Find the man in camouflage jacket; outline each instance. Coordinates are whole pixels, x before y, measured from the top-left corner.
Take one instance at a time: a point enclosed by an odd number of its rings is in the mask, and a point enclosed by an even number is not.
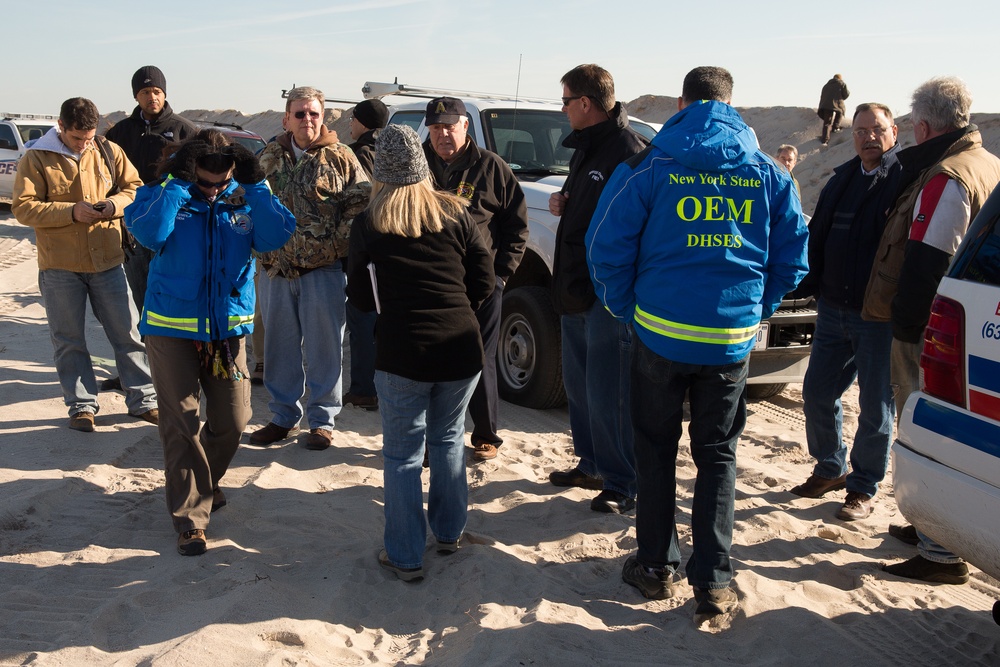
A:
[[[260,300],[266,333],[264,345],[264,383],[270,395],[271,423],[251,435],[251,444],[269,445],[298,433],[302,410],[303,387],[309,387],[309,399],[305,411],[310,430],[304,445],[310,449],[321,450],[330,447],[335,417],[342,407],[342,347],[345,324],[346,280],[342,261],[346,260],[352,219],[367,206],[370,190],[369,179],[352,151],[324,126],[324,93],[313,88],[301,87],[289,91],[284,122],[287,130],[264,148],[259,158],[273,190],[296,218],[296,230],[283,248],[261,255]],[[304,367],[303,350],[309,367]]]

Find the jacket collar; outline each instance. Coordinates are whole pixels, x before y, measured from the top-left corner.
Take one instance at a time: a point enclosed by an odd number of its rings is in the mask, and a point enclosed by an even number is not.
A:
[[[308,147],[306,148],[306,152],[311,152],[323,147],[329,146],[339,142],[337,133],[328,129],[325,125],[321,125],[319,137]],[[275,139],[284,149],[289,154],[294,156],[293,140],[291,132],[286,132]]]
[[[154,128],[162,124],[167,122],[172,118],[173,114],[172,108],[170,107],[169,102],[165,100],[163,109],[161,112],[155,119],[148,121],[149,125]],[[131,115],[134,120],[142,124],[146,124],[147,120],[143,115],[141,107],[137,105]]]
[[[609,114],[608,120],[577,130],[572,131],[564,140],[562,145],[569,148],[586,150],[590,146],[599,142],[611,134],[629,128],[628,116],[624,107],[620,102],[616,102]]]

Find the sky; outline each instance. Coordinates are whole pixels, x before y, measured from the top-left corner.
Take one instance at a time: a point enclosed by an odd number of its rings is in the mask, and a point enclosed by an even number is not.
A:
[[[269,0],[177,0],[155,3],[50,0],[39,5],[21,0],[2,4],[5,63],[0,68],[0,112],[57,113],[62,100],[78,96],[91,98],[103,114],[135,107],[129,82],[135,70],[148,63],[162,68],[167,80],[167,98],[174,109],[235,109],[248,114],[284,107],[280,92],[296,84],[319,87],[328,97],[359,101],[364,81],[394,82],[415,86],[559,98],[561,76],[577,64],[594,62],[612,72],[618,99],[628,101],[645,94],[678,96],[685,73],[698,65],[722,65],[734,74],[734,106],[816,106],[823,83],[839,72],[852,92],[847,106],[870,101],[887,103],[897,115],[908,113],[911,92],[932,76],[956,75],[966,80],[974,97],[972,112],[1000,112],[999,4],[982,0],[949,3],[916,1],[813,3],[770,0],[743,3],[729,0],[633,0],[621,3],[574,0],[443,1],[439,0],[298,0],[286,3]]]

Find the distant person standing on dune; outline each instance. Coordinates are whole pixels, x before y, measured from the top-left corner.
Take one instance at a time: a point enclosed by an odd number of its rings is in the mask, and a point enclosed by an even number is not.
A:
[[[832,132],[840,131],[840,123],[846,112],[845,100],[849,97],[849,91],[840,74],[836,74],[823,87],[817,114],[823,121],[823,127],[821,141],[823,145],[828,145]]]

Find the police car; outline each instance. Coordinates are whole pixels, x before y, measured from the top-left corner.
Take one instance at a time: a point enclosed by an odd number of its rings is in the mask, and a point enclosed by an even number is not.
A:
[[[558,218],[548,211],[549,196],[563,188],[573,150],[561,146],[571,127],[559,101],[463,91],[423,88],[394,83],[367,82],[361,90],[367,99],[402,97],[423,99],[391,105],[389,123],[410,125],[424,140],[429,134],[423,122],[428,99],[446,95],[461,99],[469,112],[469,134],[476,144],[500,155],[510,166],[524,191],[528,211],[529,237],[522,263],[508,282],[504,291],[497,365],[500,396],[511,403],[534,408],[558,407],[566,402],[562,378],[560,321],[549,296]],[[784,301],[778,312],[760,328],[750,363],[749,394],[754,399],[778,394],[788,382],[800,382],[805,374],[816,318],[815,302],[808,299]],[[650,140],[661,126],[630,117],[631,128]]]
[[[53,115],[28,114],[0,113],[0,172],[0,202],[11,202],[15,176],[18,162],[25,150],[25,144],[41,137],[55,125],[58,117]]]
[[[941,544],[993,577],[1000,578],[1000,223],[1000,188],[996,189],[976,217],[938,289],[925,333],[920,365],[921,389],[907,399],[892,452],[895,498],[902,513],[913,524]],[[997,619],[1000,601],[993,614]]]

